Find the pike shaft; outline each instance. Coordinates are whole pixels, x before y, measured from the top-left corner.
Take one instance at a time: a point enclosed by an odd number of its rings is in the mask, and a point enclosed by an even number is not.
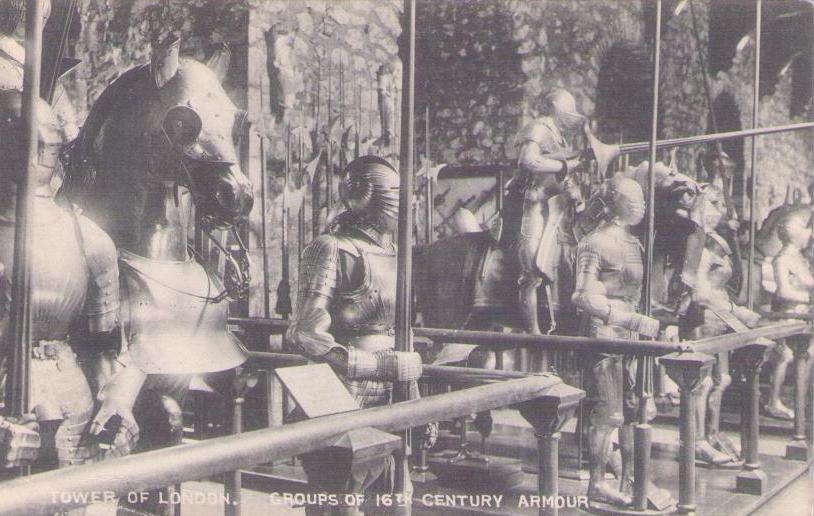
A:
[[[12,415],[19,416],[29,411],[30,398],[31,319],[30,313],[31,275],[30,251],[32,240],[32,223],[36,170],[38,159],[39,139],[36,106],[40,90],[42,39],[42,0],[27,0],[26,5],[26,32],[25,45],[26,55],[24,70],[22,105],[27,153],[23,178],[17,185],[15,216],[16,224],[14,243],[14,258],[10,324],[12,337],[11,380],[7,402]]]

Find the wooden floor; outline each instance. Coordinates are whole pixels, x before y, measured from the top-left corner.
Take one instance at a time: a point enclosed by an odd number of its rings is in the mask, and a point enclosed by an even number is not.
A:
[[[531,467],[536,452],[533,433],[515,411],[495,411],[495,431],[487,441],[487,452],[515,458],[516,463],[514,477],[520,482],[514,488],[503,490],[497,482],[475,489],[452,488],[444,478],[426,483],[416,482],[413,510],[416,515],[454,515],[471,514],[500,515],[536,515],[539,511],[534,505],[537,492],[536,475],[520,471],[520,462]],[[770,433],[761,437],[761,463],[770,480],[763,496],[737,494],[734,489],[737,470],[713,470],[698,467],[698,514],[735,516],[751,514],[756,515],[809,516],[811,504],[811,491],[805,463],[783,459],[787,436]],[[281,503],[269,493],[302,492],[304,477],[300,468],[285,464],[264,470],[262,475],[247,472],[244,476],[243,516],[268,515],[304,515],[304,508],[290,503]],[[656,485],[668,489],[677,499],[678,479],[678,464],[675,457],[679,437],[673,424],[659,423],[654,433],[655,449],[653,464]],[[561,467],[563,471],[576,469],[575,448],[571,425],[566,428],[561,444]],[[574,497],[566,500],[575,505],[586,490],[587,482],[560,478],[560,495]],[[194,504],[184,503],[181,515],[206,516],[220,516],[224,512],[221,504]],[[210,482],[186,482],[182,488],[184,493],[223,493],[221,484]],[[564,515],[588,515],[583,509],[565,507],[559,511]],[[440,441],[446,447],[454,444],[456,436],[442,434]],[[478,434],[470,431],[469,442],[479,443]],[[482,495],[490,495],[491,507],[484,507],[487,497]],[[471,499],[465,495],[480,495]],[[495,507],[499,496],[500,507]],[[446,495],[457,497],[447,500]]]
[[[735,479],[739,470],[697,468],[698,515],[721,515],[732,516],[753,514],[782,490],[800,478],[806,479],[807,464],[783,458],[787,436],[770,434],[761,436],[760,450],[762,467],[769,479],[764,496],[743,495],[735,492]],[[458,485],[451,489],[443,477],[443,470],[438,470],[442,478],[433,482],[416,485],[416,503],[414,507],[415,514],[537,514],[537,508],[528,506],[537,492],[536,475],[524,474],[521,484],[503,493],[499,489],[480,488],[476,491],[463,492]],[[674,426],[658,424],[654,432],[654,457],[652,463],[656,485],[669,490],[674,498],[678,497],[678,463],[675,456],[678,449],[678,433]],[[496,421],[503,420],[499,430],[487,440],[487,452],[518,457],[534,457],[534,441],[531,433],[516,416],[507,411],[496,416]],[[442,507],[434,506],[436,500],[432,495],[476,494],[505,494],[500,509],[468,506]],[[804,480],[794,491],[784,492],[774,501],[777,507],[782,507],[777,500],[784,499],[786,503],[810,512],[811,488]],[[573,435],[566,426],[560,449],[561,471],[576,470],[576,457]],[[587,482],[561,478],[559,485],[560,494],[574,505],[579,503],[578,497],[586,492]],[[570,515],[588,514],[584,509],[564,507],[559,514]],[[455,442],[455,436],[441,436],[448,446]],[[461,501],[466,505],[484,501],[466,498]],[[469,442],[478,442],[476,433],[470,432]],[[792,512],[781,512],[782,516],[793,516]],[[737,436],[731,432],[730,437],[737,442]],[[528,467],[533,461],[523,460]],[[439,502],[446,501],[438,497]]]

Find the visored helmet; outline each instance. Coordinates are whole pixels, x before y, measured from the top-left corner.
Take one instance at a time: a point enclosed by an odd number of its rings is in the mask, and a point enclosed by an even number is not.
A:
[[[364,156],[354,160],[347,165],[344,178],[340,185],[340,192],[344,205],[354,216],[380,227],[386,227],[388,221],[397,220],[398,216],[400,179],[398,174],[391,164],[382,158],[375,156]]]

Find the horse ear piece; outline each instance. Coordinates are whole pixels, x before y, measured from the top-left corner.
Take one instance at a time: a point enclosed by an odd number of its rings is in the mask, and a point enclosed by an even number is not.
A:
[[[171,35],[155,43],[154,42],[151,54],[150,71],[157,88],[161,88],[175,76],[179,68],[180,64],[179,52],[180,46],[180,40],[177,36]]]

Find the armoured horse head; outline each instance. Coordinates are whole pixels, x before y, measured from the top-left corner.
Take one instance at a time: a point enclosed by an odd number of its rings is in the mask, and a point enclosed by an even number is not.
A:
[[[675,235],[676,231],[692,231],[691,213],[700,190],[699,184],[692,178],[684,174],[674,171],[662,162],[657,162],[654,167],[655,183],[655,224],[657,232],[661,228],[669,228]],[[608,215],[603,194],[604,190],[600,188],[587,200],[585,209],[578,219],[578,234],[586,234],[598,225]],[[644,162],[637,166],[629,168],[620,174],[634,180],[640,185],[645,195],[648,190],[648,182],[649,166],[648,162]]]
[[[205,64],[178,56],[178,39],[171,39],[154,47],[150,63],[131,68],[108,86],[94,105],[79,136],[65,154],[66,174],[65,191],[72,200],[76,199],[97,222],[108,230],[120,246],[137,230],[136,221],[147,211],[146,200],[151,187],[161,183],[190,191],[198,214],[206,229],[230,227],[247,216],[253,204],[252,185],[239,166],[238,153],[239,140],[245,129],[245,113],[237,109],[224,90],[216,73]]]

